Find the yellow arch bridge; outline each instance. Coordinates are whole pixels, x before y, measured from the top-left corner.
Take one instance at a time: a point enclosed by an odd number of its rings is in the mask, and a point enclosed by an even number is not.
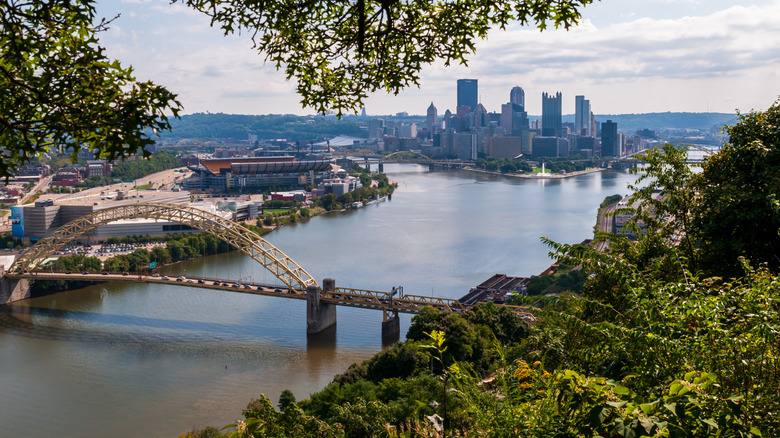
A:
[[[414,295],[395,296],[395,292],[387,292],[350,288],[336,288],[334,279],[324,279],[322,288],[311,275],[287,255],[257,234],[241,225],[223,217],[197,208],[165,203],[140,203],[104,209],[70,222],[55,230],[24,252],[8,269],[0,283],[0,305],[29,297],[29,280],[62,280],[117,281],[159,283],[270,296],[307,301],[307,334],[319,333],[336,323],[335,306],[348,306],[383,311],[383,337],[397,338],[400,330],[398,313],[417,313],[424,307],[431,306],[445,312],[462,312],[467,309],[458,300]],[[238,282],[228,279],[199,277],[173,278],[158,275],[102,272],[60,272],[42,269],[44,262],[52,257],[58,249],[97,227],[120,219],[150,218],[180,223],[210,234],[232,245],[259,263],[281,281],[283,285]],[[534,318],[524,307],[510,306],[513,311],[529,319]]]

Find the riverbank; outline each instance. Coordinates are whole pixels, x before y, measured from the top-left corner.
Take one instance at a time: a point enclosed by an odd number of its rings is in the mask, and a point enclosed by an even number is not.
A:
[[[510,177],[528,179],[560,179],[578,176],[591,173],[607,170],[606,168],[591,168],[579,171],[569,172],[562,174],[545,173],[543,174],[538,173],[528,174],[510,174],[469,167],[465,167],[462,169],[480,173],[496,175]]]

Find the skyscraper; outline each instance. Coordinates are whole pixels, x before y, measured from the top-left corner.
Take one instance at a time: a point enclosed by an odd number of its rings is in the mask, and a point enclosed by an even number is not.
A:
[[[524,92],[523,88],[517,86],[512,88],[510,92],[510,103],[521,106],[524,110],[525,105],[525,101]]]
[[[474,111],[476,109],[478,102],[478,81],[475,79],[459,79],[457,82],[457,107],[466,106],[470,107],[470,111]]]
[[[593,136],[594,134],[591,129],[591,113],[590,102],[581,95],[575,97],[575,134],[581,136]]]
[[[620,152],[619,147],[619,138],[617,130],[617,123],[609,120],[601,124],[601,156],[605,157],[612,156],[619,156]]]
[[[438,121],[438,117],[437,110],[432,101],[427,111],[426,126],[430,134],[433,134],[438,127],[439,129]]]
[[[558,137],[562,136],[562,95],[559,91],[554,95],[544,92],[542,96],[542,136],[551,136]]]

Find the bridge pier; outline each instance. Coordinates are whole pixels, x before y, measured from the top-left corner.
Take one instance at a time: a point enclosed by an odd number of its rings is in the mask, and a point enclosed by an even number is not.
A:
[[[335,326],[337,321],[336,314],[336,305],[328,303],[321,302],[321,294],[322,290],[316,285],[312,285],[307,287],[307,335],[313,335],[322,332],[332,326]],[[335,280],[331,278],[327,278],[323,280],[323,287],[325,291],[335,291]]]
[[[379,162],[378,165],[378,173],[384,173],[383,163],[381,162]]]
[[[3,275],[0,279],[0,305],[6,305],[16,301],[22,300],[30,297],[30,290],[29,281],[26,279],[11,279],[5,276],[4,268],[0,267],[0,275]]]
[[[397,311],[389,312],[384,310],[383,314],[382,331],[382,340],[383,346],[389,346],[399,341],[400,337],[400,319]]]

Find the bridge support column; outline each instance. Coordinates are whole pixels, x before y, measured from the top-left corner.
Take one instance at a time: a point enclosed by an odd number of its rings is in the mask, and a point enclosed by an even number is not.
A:
[[[382,334],[382,340],[383,346],[389,346],[399,341],[400,337],[400,321],[398,312],[394,311],[391,312],[387,311],[383,311]]]
[[[336,305],[321,302],[321,289],[315,285],[307,287],[307,335],[311,335],[319,333],[336,324],[337,320],[336,315]],[[331,278],[327,278],[323,280],[323,287],[325,291],[335,291],[335,280]]]
[[[383,163],[381,162],[379,162],[378,165],[378,172],[380,173],[384,173]]]
[[[433,171],[435,170],[435,166],[434,163],[429,163],[429,171]]]
[[[0,279],[0,305],[5,305],[17,301],[25,299],[30,297],[30,292],[29,281],[26,279],[11,279],[3,275]]]

